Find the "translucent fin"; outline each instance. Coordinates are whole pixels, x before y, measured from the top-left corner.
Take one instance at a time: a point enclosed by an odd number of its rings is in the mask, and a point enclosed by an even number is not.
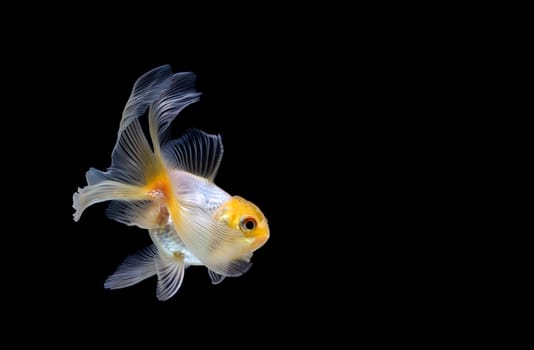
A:
[[[120,138],[121,133],[126,129],[131,122],[145,113],[151,103],[155,101],[162,94],[170,88],[172,72],[170,65],[164,65],[151,70],[140,77],[135,83],[129,98],[124,109],[118,133]]]
[[[158,300],[163,301],[167,300],[173,296],[179,289],[183,280],[185,267],[183,256],[179,255],[170,257],[165,257],[160,255],[158,259],[155,260],[158,278],[157,291],[157,296]]]
[[[246,272],[250,268],[249,255],[249,245],[247,240],[241,232],[233,229],[223,223],[217,221],[203,209],[197,206],[187,205],[187,203],[181,203],[185,204],[181,209],[181,220],[175,220],[176,213],[171,209],[171,215],[178,234],[187,248],[204,264],[210,269],[219,274],[226,276],[238,276]]]
[[[89,185],[97,183],[106,180],[111,180],[118,181],[129,184],[143,185],[147,183],[147,177],[153,176],[158,170],[158,165],[155,159],[150,146],[142,130],[139,120],[135,118],[128,126],[121,135],[112,153],[112,161],[111,165],[105,173],[96,169],[92,168],[86,173],[86,178]]]
[[[163,163],[155,158],[141,127],[139,120],[135,119],[128,126],[121,135],[118,143],[112,154],[112,166],[105,172],[92,168],[87,172],[86,177],[88,185],[74,194],[73,200],[75,209],[74,220],[78,221],[83,211],[89,206],[96,203],[111,200],[151,200],[150,189],[145,187],[148,183],[165,171]]]
[[[149,113],[149,128],[153,146],[156,154],[161,153],[160,146],[167,142],[167,130],[170,124],[182,109],[192,103],[198,101],[200,93],[196,92],[194,85],[197,77],[194,73],[186,72],[184,73],[177,73],[172,76],[170,83],[170,88],[166,91],[150,106]]]
[[[73,196],[73,207],[76,211],[73,215],[74,221],[78,221],[86,208],[96,203],[112,200],[150,200],[149,194],[141,187],[118,182],[106,180],[94,185],[90,185],[78,190]]]
[[[225,278],[225,276],[219,274],[209,269],[208,268],[208,273],[211,280],[212,284],[218,284],[222,282]]]
[[[152,229],[157,225],[161,223],[159,221],[160,217],[160,206],[156,203],[149,201],[136,201],[132,202],[118,201],[112,201],[106,211],[107,216],[112,219],[129,226],[137,226],[146,229]]]
[[[164,65],[146,73],[138,79],[134,85],[132,92],[124,109],[119,129],[117,142],[112,152],[112,163],[106,172],[92,168],[86,173],[86,178],[89,185],[98,183],[105,180],[114,180],[126,183],[139,185],[146,184],[147,177],[157,172],[158,161],[156,162],[151,148],[142,129],[139,118],[157,98],[170,89],[172,81],[172,72],[169,65]]]
[[[128,256],[112,275],[108,277],[103,286],[108,289],[118,289],[128,287],[138,283],[156,274],[156,267],[154,259],[157,254],[156,246],[152,245],[135,254]]]
[[[221,264],[217,266],[217,267],[222,274],[226,276],[231,276],[233,277],[240,276],[245,273],[251,268],[252,264],[249,259],[238,258],[225,264]]]
[[[162,151],[165,159],[168,161],[170,167],[184,170],[194,174],[208,179],[212,181],[215,177],[223,156],[223,147],[220,135],[211,135],[196,129],[189,129],[182,137],[166,144]]]
[[[123,113],[117,142],[113,150],[111,166],[105,172],[92,168],[86,174],[88,185],[73,195],[74,220],[78,221],[83,211],[89,206],[95,203],[110,200],[119,200],[130,201],[147,200],[166,197],[166,201],[177,202],[173,195],[164,161],[161,155],[160,142],[159,136],[163,134],[172,120],[181,109],[198,99],[199,94],[194,91],[195,74],[189,73],[180,73],[171,75],[170,66],[162,66],[151,71],[139,78],[134,87]],[[112,214],[116,220],[129,222],[138,225],[146,225],[142,216],[134,218],[134,214],[140,214],[138,206],[134,205],[129,208],[119,205],[118,209],[112,207]],[[142,129],[139,119],[146,109],[151,104],[149,115],[149,127],[152,138],[153,151]],[[180,216],[175,216],[174,220],[179,220]]]

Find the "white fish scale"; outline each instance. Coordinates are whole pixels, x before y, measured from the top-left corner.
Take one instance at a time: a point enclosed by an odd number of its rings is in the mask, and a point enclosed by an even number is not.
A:
[[[171,256],[175,253],[179,253],[184,256],[184,260],[186,265],[202,265],[199,259],[190,252],[185,246],[177,234],[173,226],[170,224],[161,229],[151,230],[149,231],[151,239],[158,248],[161,251],[167,255]]]
[[[202,208],[212,214],[225,202],[231,198],[231,196],[212,182],[204,178],[179,170],[174,170],[170,172],[171,178],[176,194],[177,198],[191,205],[194,205]]]

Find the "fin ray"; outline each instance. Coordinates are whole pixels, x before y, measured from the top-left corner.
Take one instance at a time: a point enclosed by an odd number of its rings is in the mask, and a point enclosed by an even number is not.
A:
[[[208,273],[212,284],[218,284],[222,282],[225,278],[226,277],[222,275],[215,272],[208,268]]]
[[[157,291],[157,296],[158,300],[163,301],[167,300],[174,296],[181,286],[183,280],[185,267],[183,256],[172,256],[168,257],[160,255],[155,261],[158,278]]]
[[[196,129],[188,129],[184,135],[178,139],[170,142],[166,144],[163,150],[164,158],[169,162],[169,166],[173,168],[181,169],[213,181],[220,165],[222,158],[224,149],[220,135],[211,135]]]
[[[145,229],[152,229],[159,224],[160,214],[160,207],[158,204],[151,201],[135,201],[131,202],[123,201],[112,201],[106,210],[106,215],[111,219],[129,226],[136,226]]]
[[[118,289],[128,287],[136,284],[156,274],[156,267],[154,259],[157,254],[156,246],[152,245],[137,253],[129,256],[121,263],[113,274],[108,277],[104,284],[105,289]]]
[[[147,181],[147,175],[156,173],[156,165],[152,151],[148,142],[142,130],[139,120],[135,118],[121,134],[113,152],[111,165],[105,172],[92,168],[86,173],[86,178],[89,185],[97,183],[104,180],[114,180],[129,184],[144,185]]]
[[[118,134],[119,139],[121,134],[131,122],[144,114],[151,103],[155,101],[159,96],[169,89],[171,82],[172,71],[170,65],[164,65],[153,69],[146,73],[136,80],[131,93],[123,111]]]
[[[161,146],[167,142],[168,130],[170,123],[174,120],[181,110],[190,104],[199,100],[200,93],[196,91],[194,86],[196,79],[196,75],[191,72],[173,74],[170,80],[170,88],[161,95],[157,100],[153,102],[149,109],[149,129],[151,138],[154,148],[156,154],[161,153]]]
[[[114,181],[105,180],[97,184],[87,186],[83,188],[79,188],[77,192],[73,194],[73,207],[76,211],[73,215],[75,221],[78,221],[85,209],[94,204],[110,200],[146,200],[150,199],[149,194],[140,187],[126,184]]]

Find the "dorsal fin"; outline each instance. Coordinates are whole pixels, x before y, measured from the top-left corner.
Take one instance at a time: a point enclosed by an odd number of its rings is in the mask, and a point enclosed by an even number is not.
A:
[[[220,135],[211,135],[197,129],[188,129],[182,137],[167,144],[163,150],[164,157],[172,168],[182,169],[186,171],[213,181],[220,165],[224,151]]]

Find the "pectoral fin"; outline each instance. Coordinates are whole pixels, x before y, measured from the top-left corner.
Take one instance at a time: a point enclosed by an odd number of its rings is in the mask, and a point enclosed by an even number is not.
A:
[[[208,273],[211,280],[212,284],[218,284],[222,282],[225,278],[226,277],[213,271],[208,268]]]

